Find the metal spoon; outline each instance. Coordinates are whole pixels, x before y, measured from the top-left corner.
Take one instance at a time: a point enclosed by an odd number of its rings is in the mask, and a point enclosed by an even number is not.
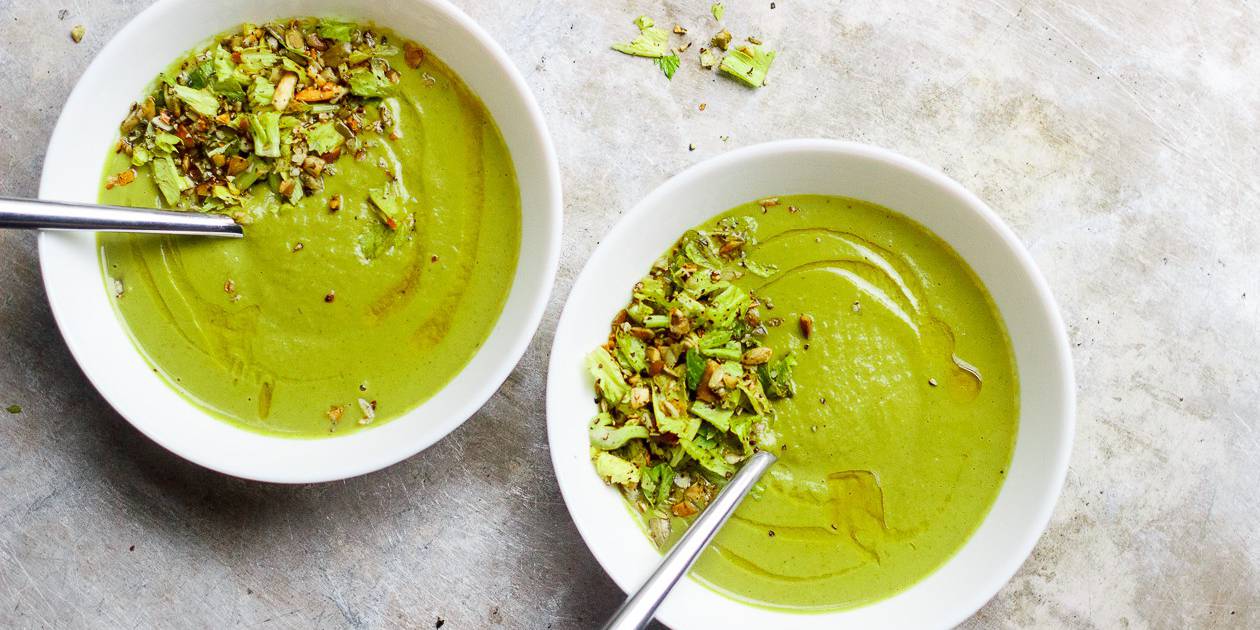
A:
[[[616,612],[604,627],[604,630],[638,630],[645,627],[651,620],[655,611],[675,585],[694,563],[700,554],[753,486],[777,458],[771,453],[763,451],[755,454],[730,481],[665,557],[654,573]]]
[[[239,238],[243,236],[243,229],[228,216],[195,212],[166,211],[54,201],[23,199],[0,197],[0,228],[32,228],[62,230],[90,230],[97,231],[203,235]]]

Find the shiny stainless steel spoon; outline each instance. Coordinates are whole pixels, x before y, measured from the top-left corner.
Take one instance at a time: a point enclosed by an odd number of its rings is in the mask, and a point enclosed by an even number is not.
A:
[[[690,568],[707,545],[754,485],[777,459],[773,454],[763,451],[756,454],[741,468],[665,557],[650,578],[621,606],[604,627],[605,630],[638,630],[645,627],[651,620],[655,611],[675,585]]]
[[[166,211],[54,201],[21,199],[0,197],[0,228],[14,228],[174,234],[202,235],[238,238],[243,237],[243,229],[228,216],[195,212]]]

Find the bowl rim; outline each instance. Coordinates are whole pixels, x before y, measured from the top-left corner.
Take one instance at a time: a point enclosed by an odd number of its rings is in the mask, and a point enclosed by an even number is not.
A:
[[[819,138],[800,138],[771,141],[747,146],[701,161],[663,182],[636,204],[609,229],[573,283],[557,322],[553,348],[573,319],[579,317],[573,297],[597,270],[601,258],[612,255],[607,243],[640,215],[648,213],[677,191],[727,169],[737,169],[742,165],[778,155],[820,153],[878,161],[937,187],[956,198],[993,230],[1029,280],[1037,299],[1036,307],[1048,323],[1054,360],[1049,372],[1057,377],[1062,386],[1051,395],[1062,402],[1062,412],[1058,417],[1063,440],[1048,454],[1050,490],[1037,503],[1037,509],[1024,521],[1030,525],[1017,550],[1004,565],[978,580],[972,596],[954,606],[952,615],[939,618],[941,628],[953,627],[972,616],[1015,576],[1046,530],[1065,483],[1075,433],[1076,417],[1076,386],[1067,333],[1056,302],[1048,284],[1023,242],[992,208],[952,178],[923,163],[886,148],[858,142]],[[549,447],[556,479],[568,511],[585,544],[607,574],[626,594],[638,588],[634,570],[614,570],[601,550],[607,547],[584,514],[576,482],[564,474],[572,465],[561,460],[566,450],[559,440],[562,432],[575,430],[562,410],[573,401],[561,400],[554,386],[572,368],[567,357],[552,351],[549,361],[546,405]],[[730,604],[751,611],[775,614],[783,624],[792,620],[829,619],[884,602],[901,594],[839,611],[800,614],[751,606],[710,591]],[[676,614],[671,614],[667,602],[657,611],[657,619],[674,628]],[[915,584],[920,584],[946,565],[942,564]],[[705,588],[689,576],[686,581]],[[991,519],[992,505],[984,520]],[[975,537],[974,531],[964,547]],[[1023,401],[1021,385],[1021,418]]]
[[[81,371],[114,410],[145,436],[184,459],[222,473],[249,480],[289,484],[326,482],[346,479],[380,470],[420,453],[454,431],[481,409],[514,371],[536,335],[553,292],[559,261],[563,222],[562,184],[556,150],[539,104],[520,71],[504,50],[477,22],[447,0],[395,0],[439,15],[456,25],[484,51],[487,60],[507,77],[508,89],[521,106],[519,114],[533,151],[541,153],[543,177],[538,183],[538,215],[546,219],[540,238],[521,242],[517,265],[527,254],[537,262],[538,291],[523,294],[523,305],[511,314],[518,323],[501,357],[485,375],[483,383],[441,422],[433,422],[433,430],[380,456],[369,455],[323,462],[322,468],[297,472],[271,469],[264,465],[234,463],[220,459],[221,453],[183,448],[167,433],[154,431],[130,418],[123,410],[123,396],[102,383],[100,376],[109,367],[91,359],[87,345],[69,331],[80,315],[72,310],[58,286],[51,244],[66,234],[41,230],[37,240],[44,289],[57,327]],[[48,165],[75,141],[67,136],[67,111],[88,97],[84,92],[85,79],[105,71],[104,62],[156,24],[173,19],[182,7],[198,4],[198,0],[160,0],[137,13],[97,52],[69,93],[47,145],[38,194],[40,199],[58,199],[57,173]],[[351,439],[362,431],[343,436],[311,440],[260,434],[217,419],[213,420],[243,434],[279,442],[329,442]],[[439,395],[485,351],[484,343],[459,372],[411,413]],[[292,3],[279,2],[277,17],[309,14],[284,10]],[[506,302],[490,335],[502,325],[508,315]],[[205,415],[204,410],[189,402],[189,407]],[[316,9],[310,13],[335,12],[328,9]],[[513,156],[514,165],[520,174],[519,161]]]

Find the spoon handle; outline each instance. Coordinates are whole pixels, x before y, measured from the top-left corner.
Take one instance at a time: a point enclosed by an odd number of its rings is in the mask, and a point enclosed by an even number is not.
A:
[[[777,459],[773,454],[763,451],[754,455],[736,474],[665,557],[652,575],[616,612],[605,626],[605,630],[638,630],[645,627],[651,620],[655,611],[675,585],[690,568],[704,549],[758,480]]]
[[[113,232],[130,232],[209,235],[240,238],[243,234],[243,229],[228,216],[195,212],[164,211],[55,201],[21,199],[0,197],[0,228],[36,228],[60,230],[89,230]]]

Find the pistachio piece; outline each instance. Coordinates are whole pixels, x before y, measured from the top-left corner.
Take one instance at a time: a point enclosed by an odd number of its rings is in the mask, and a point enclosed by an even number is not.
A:
[[[413,69],[419,68],[423,61],[425,56],[424,49],[413,42],[409,41],[404,43],[404,59],[406,64]]]
[[[769,362],[772,357],[773,352],[771,348],[762,346],[751,349],[744,353],[742,360],[743,365],[761,365]]]
[[[353,50],[352,45],[348,42],[337,42],[328,47],[322,54],[321,58],[324,65],[330,67],[336,67],[346,62]]]
[[[801,332],[804,338],[808,340],[812,335],[814,327],[814,318],[808,314],[802,314],[799,319],[799,321]]]
[[[300,51],[305,49],[305,38],[301,30],[295,27],[291,27],[286,31],[284,39],[285,44],[289,49]]]
[[[725,51],[729,49],[732,38],[732,34],[725,28],[721,31],[712,37],[711,43],[713,46]]]

